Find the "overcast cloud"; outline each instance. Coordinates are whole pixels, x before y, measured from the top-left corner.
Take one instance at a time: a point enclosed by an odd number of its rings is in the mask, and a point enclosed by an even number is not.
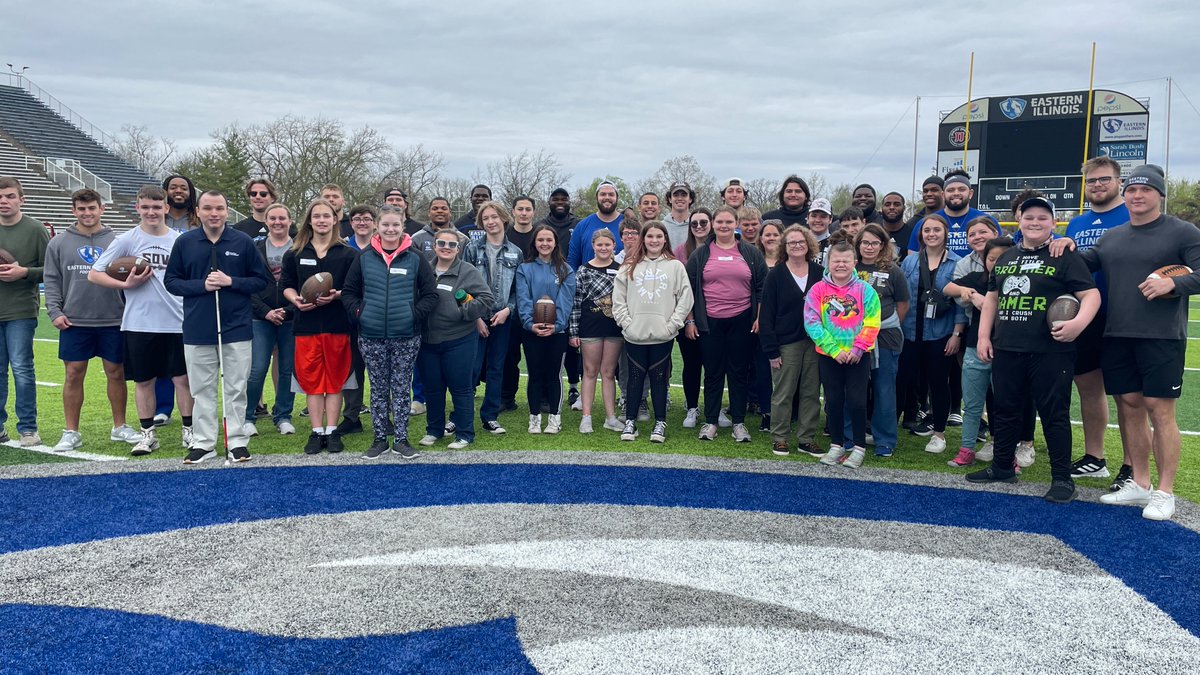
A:
[[[0,24],[0,58],[29,67],[30,78],[94,123],[115,133],[123,124],[143,125],[189,149],[205,143],[210,130],[234,122],[251,124],[288,114],[337,117],[349,126],[371,125],[400,147],[421,143],[446,155],[449,173],[465,177],[499,156],[544,148],[556,155],[577,186],[606,173],[632,181],[649,176],[669,157],[691,153],[718,180],[733,175],[748,179],[821,171],[830,183],[872,181],[881,191],[911,188],[916,97],[920,96],[918,182],[935,162],[937,112],[953,109],[966,99],[969,53],[975,51],[975,97],[1087,89],[1091,42],[1098,42],[1096,85],[1151,99],[1150,162],[1164,163],[1167,76],[1200,106],[1200,77],[1194,33],[1200,22],[1200,6],[1189,2],[1062,2],[929,3],[901,8],[901,3],[699,2],[486,2],[320,1],[30,2],[10,0]],[[1200,114],[1175,90],[1169,164],[1174,177],[1200,178]]]

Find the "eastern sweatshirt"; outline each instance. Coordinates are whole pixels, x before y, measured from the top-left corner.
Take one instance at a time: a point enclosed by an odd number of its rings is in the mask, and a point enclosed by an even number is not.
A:
[[[214,345],[218,343],[216,293],[205,289],[205,280],[214,266],[232,278],[232,285],[219,289],[221,342],[228,343],[253,340],[251,296],[261,291],[274,280],[255,247],[252,238],[234,229],[227,224],[216,242],[209,240],[203,227],[181,234],[175,241],[163,280],[167,291],[182,297],[184,306],[183,339],[186,345]]]
[[[15,281],[0,283],[0,322],[21,319],[37,318],[40,302],[37,285],[42,282],[46,248],[50,239],[44,226],[26,214],[18,222],[10,226],[0,225],[0,247],[12,254],[18,264],[28,269],[26,278]]]
[[[93,234],[82,234],[75,224],[58,234],[47,246],[44,271],[45,303],[50,321],[65,315],[74,327],[108,327],[121,325],[125,302],[121,291],[90,283],[87,278],[92,266],[115,239],[116,233],[105,225]]]
[[[627,341],[633,344],[659,344],[673,340],[684,326],[688,314],[692,311],[694,300],[690,281],[684,265],[677,260],[661,257],[653,259],[642,259],[633,269],[631,278],[629,269],[624,265],[618,270],[613,287],[613,316]]]
[[[845,285],[837,285],[827,273],[824,279],[808,290],[805,298],[804,313],[805,330],[815,344],[817,353],[833,358],[846,350],[861,356],[874,348],[880,324],[880,305],[877,293],[870,285],[855,276]]]

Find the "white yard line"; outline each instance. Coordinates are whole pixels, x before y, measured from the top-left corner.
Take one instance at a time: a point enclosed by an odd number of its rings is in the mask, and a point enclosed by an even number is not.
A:
[[[124,457],[109,456],[77,451],[55,452],[49,446],[43,445],[28,447],[21,446],[19,442],[12,440],[4,444],[9,447],[37,452],[49,455],[66,457],[83,460],[94,461],[126,461]]]

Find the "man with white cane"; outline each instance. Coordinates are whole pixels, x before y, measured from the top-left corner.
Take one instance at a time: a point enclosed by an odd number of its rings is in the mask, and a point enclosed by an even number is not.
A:
[[[251,296],[265,288],[272,278],[257,252],[251,238],[227,225],[228,206],[226,197],[221,192],[209,191],[200,195],[197,210],[202,227],[182,234],[176,241],[165,273],[165,286],[170,293],[184,297],[183,341],[191,392],[195,400],[193,415],[194,442],[184,460],[184,464],[197,464],[216,456],[218,380],[221,384],[223,427],[226,431],[224,445],[227,461],[244,462],[250,459],[243,427],[246,404],[246,386],[251,363],[252,331]]]

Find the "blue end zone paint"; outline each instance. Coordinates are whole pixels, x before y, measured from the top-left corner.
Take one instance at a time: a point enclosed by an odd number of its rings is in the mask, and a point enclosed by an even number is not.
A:
[[[104,609],[21,605],[0,606],[0,625],[4,625],[6,646],[0,648],[0,655],[20,644],[20,660],[0,659],[1,671],[149,673],[176,672],[343,673],[495,673],[530,674],[537,673],[524,654],[516,634],[515,620],[510,618],[466,626],[407,634],[331,639],[310,639],[270,637],[203,624]]]
[[[417,465],[404,466],[267,468],[214,471],[122,474],[0,481],[0,553],[192,527],[313,514],[472,503],[605,504],[750,510],[802,515],[844,517],[1044,534],[1058,538],[1170,614],[1183,628],[1200,637],[1200,535],[1175,524],[1145,521],[1137,509],[1078,503],[1063,507],[1028,497],[973,491],[823,478],[696,470],[595,466],[504,464],[492,465]]]

